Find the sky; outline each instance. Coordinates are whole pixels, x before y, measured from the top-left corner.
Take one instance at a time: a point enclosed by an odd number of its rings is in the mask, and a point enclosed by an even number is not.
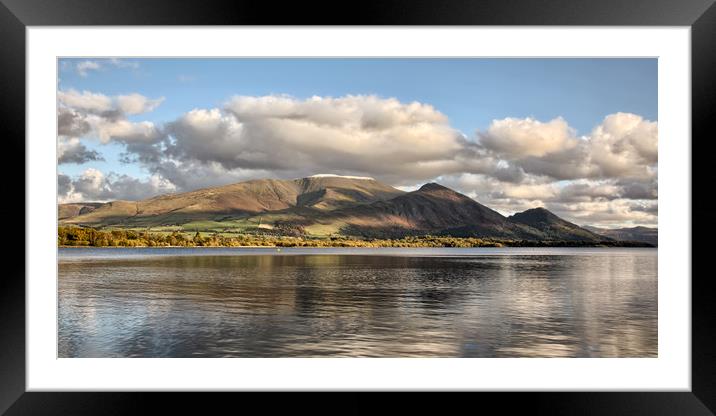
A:
[[[265,177],[292,178],[326,173],[369,176],[409,191],[427,182],[440,182],[506,215],[542,205],[575,224],[611,227],[657,224],[657,59],[512,59],[508,58],[400,59],[254,59],[59,58],[58,70],[58,202],[130,200]]]

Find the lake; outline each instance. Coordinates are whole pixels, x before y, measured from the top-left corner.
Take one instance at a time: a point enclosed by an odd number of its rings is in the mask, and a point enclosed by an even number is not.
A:
[[[58,357],[657,357],[657,250],[648,248],[474,248],[470,249],[358,248],[168,248],[60,248],[59,253],[58,301]]]

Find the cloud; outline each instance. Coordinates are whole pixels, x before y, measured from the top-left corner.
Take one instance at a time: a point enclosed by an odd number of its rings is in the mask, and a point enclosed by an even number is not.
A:
[[[63,196],[68,196],[72,190],[72,183],[71,178],[67,175],[60,173],[58,175],[58,197],[62,195]]]
[[[97,61],[91,61],[87,60],[89,61],[84,61],[77,63],[76,68],[77,73],[82,77],[86,77],[89,71],[94,71],[98,70],[102,67]]]
[[[555,152],[540,158],[536,157],[528,157],[521,159],[509,159],[509,156],[501,155],[508,158],[510,164],[523,170],[526,174],[549,177],[555,180],[568,180],[584,178],[595,178],[601,175],[599,168],[591,163],[588,147],[582,144],[560,152]]]
[[[657,200],[658,124],[634,114],[616,113],[607,116],[588,135],[580,137],[560,118],[544,123],[531,118],[495,120],[485,133],[478,133],[478,142],[487,155],[500,161],[496,164],[509,172],[521,172],[521,175],[499,175],[497,169],[482,175],[463,175],[454,180],[456,187],[506,215],[536,206],[544,206],[566,219],[579,224],[607,226],[657,225]]]
[[[230,100],[223,109],[194,109],[168,125],[166,131],[173,139],[167,147],[168,154],[178,160],[220,164],[225,170],[240,169],[272,170],[280,173],[309,174],[324,172],[348,173],[365,176],[374,176],[395,182],[427,179],[443,173],[484,168],[485,161],[473,156],[477,150],[461,133],[450,126],[446,116],[428,105],[415,102],[402,103],[395,99],[384,99],[373,96],[348,96],[337,98],[314,97],[304,100],[283,96],[246,97],[239,96]]]
[[[629,178],[616,180],[616,184],[621,188],[620,196],[629,199],[651,199],[656,200],[658,193],[658,182],[655,174],[653,177],[646,180],[630,179]]]
[[[125,95],[110,96],[85,90],[81,92],[74,89],[58,90],[57,94],[58,104],[61,109],[69,110],[73,110],[79,113],[92,114],[107,117],[120,117],[128,115],[135,115],[150,112],[157,108],[164,101],[164,97],[153,99],[149,98],[137,93],[133,93]]]
[[[58,164],[65,164],[69,163],[82,164],[91,161],[97,161],[104,160],[102,156],[96,151],[87,149],[85,145],[81,143],[78,138],[74,138],[58,137]]]
[[[128,116],[146,113],[154,110],[164,101],[164,97],[152,99],[136,93],[124,95],[112,96],[86,91],[81,92],[72,89],[58,91],[58,142],[65,147],[72,143],[75,153],[68,153],[58,163],[83,163],[82,160],[99,160],[98,155],[88,151],[84,152],[82,158],[77,152],[86,148],[80,141],[84,139],[99,139],[101,143],[117,142],[126,145],[129,152],[142,153],[157,151],[150,146],[159,142],[165,137],[162,129],[151,122],[145,121],[136,122],[128,120]],[[62,158],[64,153],[60,153],[57,158]]]
[[[608,116],[585,137],[575,137],[573,130],[560,118],[544,123],[531,119],[516,119],[510,118],[494,121],[485,133],[478,133],[480,145],[492,156],[504,161],[528,174],[547,176],[557,180],[588,178],[649,178],[655,176],[655,167],[657,159],[658,126],[656,122],[645,120],[640,116],[627,113],[617,113]]]
[[[539,200],[548,200],[554,198],[558,191],[555,185],[550,183],[544,184],[512,184],[503,187],[503,190],[495,192],[498,197],[512,199]]]
[[[86,135],[91,129],[91,125],[86,121],[84,113],[69,108],[58,108],[58,136],[72,136],[76,137]]]
[[[595,200],[608,200],[620,198],[624,192],[622,188],[616,184],[610,181],[601,181],[579,180],[568,184],[560,189],[558,193],[551,199],[561,202],[587,202]]]
[[[600,168],[604,176],[614,177],[618,176],[649,177],[646,167],[657,163],[657,146],[658,130],[657,123],[644,120],[639,116],[633,114],[617,113],[606,117],[601,125],[597,126],[591,134],[589,142],[591,161]]]
[[[179,191],[185,191],[215,186],[219,186],[259,178],[269,178],[276,177],[275,172],[268,170],[244,169],[239,168],[228,170],[217,162],[209,162],[166,160],[156,161],[152,161],[150,171],[174,184]],[[306,176],[300,173],[286,175],[287,178]]]
[[[128,61],[117,58],[109,58],[111,59],[89,60],[79,61],[74,67],[77,74],[83,77],[87,77],[91,71],[99,71],[109,66],[113,66],[119,68],[139,69],[139,63],[135,61]],[[63,67],[65,67],[67,61],[63,61]]]
[[[656,226],[658,221],[658,203],[653,200],[646,201],[638,200],[615,199],[607,201],[597,201],[574,203],[561,203],[557,202],[549,203],[545,206],[556,214],[579,225],[596,225],[610,227],[618,227],[642,225]]]
[[[573,181],[553,181],[546,177],[529,176],[521,183],[504,182],[486,174],[460,174],[439,177],[438,182],[464,193],[481,203],[505,215],[509,215],[534,207],[546,207],[567,220],[582,225],[595,225],[612,226],[621,224],[630,226],[635,225],[657,225],[657,210],[656,189],[651,187],[653,182],[636,182],[614,179],[581,179]],[[633,187],[641,187],[637,193]]]
[[[86,91],[79,92],[73,89],[68,90],[58,90],[57,95],[58,103],[63,107],[80,112],[95,114],[102,114],[111,111],[114,107],[112,98],[103,94]]]
[[[116,97],[117,105],[118,109],[125,114],[134,115],[153,111],[156,108],[164,101],[164,96],[157,99],[149,99],[142,95],[135,93],[127,95],[120,95]]]
[[[112,65],[119,68],[123,68],[138,69],[139,67],[139,62],[135,61],[128,61],[123,59],[115,58],[111,58],[107,61]]]
[[[151,122],[144,121],[140,122],[131,122],[127,120],[122,120],[90,119],[96,133],[100,140],[105,143],[113,140],[126,143],[140,142],[153,143],[163,138],[163,132]]]
[[[577,142],[574,136],[574,130],[560,117],[545,123],[539,121],[532,118],[521,119],[513,118],[507,118],[493,121],[486,132],[479,135],[481,144],[486,148],[499,154],[509,154],[512,158],[529,157],[541,157],[551,153],[566,151],[576,146]]]
[[[73,178],[63,174],[58,174],[58,201],[62,203],[86,201],[104,202],[114,200],[141,200],[159,194],[174,192],[177,188],[165,179],[154,175],[144,180],[137,179],[127,175],[112,173],[106,175],[97,169],[89,168],[77,177]]]

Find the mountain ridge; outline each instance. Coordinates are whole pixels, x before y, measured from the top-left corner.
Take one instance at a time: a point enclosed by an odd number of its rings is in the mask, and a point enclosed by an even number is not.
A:
[[[544,208],[532,209],[507,217],[467,196],[437,183],[427,183],[412,192],[406,192],[367,177],[321,174],[303,178],[289,179],[257,179],[182,193],[160,195],[140,201],[113,201],[106,203],[87,203],[59,204],[57,209],[66,215],[60,218],[60,224],[99,227],[179,229],[225,233],[269,233],[315,237],[348,236],[367,238],[399,238],[407,236],[433,235],[537,241],[570,241],[589,242],[612,241],[611,237],[600,235],[562,219]]]
[[[622,241],[630,241],[641,242],[653,245],[654,246],[658,246],[658,228],[641,226],[612,229],[607,229],[585,225],[584,228],[597,234],[617,240]]]
[[[425,234],[450,234],[449,229],[473,226],[479,228],[472,236],[487,235],[492,237],[517,238],[518,234],[502,215],[472,199],[446,187],[435,183],[428,183],[416,190],[385,201],[380,201],[362,206],[349,208],[335,212],[333,215],[349,216],[347,233],[368,237],[380,237]]]
[[[290,180],[272,179],[257,179],[221,186],[200,189],[183,193],[164,194],[136,202],[136,212],[130,216],[125,206],[120,207],[104,204],[86,215],[80,215],[63,220],[68,224],[127,225],[161,225],[178,224],[184,221],[220,216],[244,216],[284,210],[299,207],[308,207],[318,210],[329,210],[348,205],[366,203],[395,196],[404,192],[371,179],[354,179],[342,177],[310,177]]]

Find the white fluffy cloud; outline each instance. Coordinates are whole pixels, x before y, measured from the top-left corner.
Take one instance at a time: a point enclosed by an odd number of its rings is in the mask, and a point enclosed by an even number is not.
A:
[[[96,134],[103,143],[114,140],[126,143],[139,142],[146,142],[153,143],[163,138],[163,132],[153,123],[145,121],[141,122],[132,122],[123,119],[119,120],[109,120],[99,117],[88,117],[88,120],[93,127]]]
[[[627,113],[618,113],[607,116],[588,136],[576,137],[574,131],[560,118],[544,123],[531,119],[516,119],[510,118],[494,121],[485,133],[479,133],[479,142],[490,154],[529,174],[545,176],[560,180],[587,178],[649,178],[654,176],[657,157],[658,126],[656,122],[645,120],[640,116]]]
[[[536,157],[541,157],[551,153],[567,151],[577,145],[577,141],[574,136],[575,132],[562,118],[557,118],[548,122],[541,122],[532,118],[521,119],[513,118],[506,118],[501,120],[495,120],[489,127],[486,133],[480,135],[480,142],[487,148],[499,154],[508,154],[513,157],[518,158],[531,156]]]
[[[117,58],[109,58],[111,59],[93,60],[85,60],[78,62],[73,66],[78,75],[83,77],[87,77],[91,71],[99,71],[104,69],[108,66],[112,66],[118,68],[122,68],[139,69],[139,63],[135,61],[128,61]]]
[[[63,148],[67,148],[71,144],[76,151],[86,146],[77,140],[88,139],[98,139],[103,143],[115,141],[131,146],[136,150],[140,150],[141,146],[136,146],[156,143],[162,140],[164,136],[163,131],[153,123],[146,121],[136,122],[128,120],[127,116],[140,114],[152,111],[164,101],[163,97],[151,99],[136,93],[126,95],[108,96],[97,92],[70,90],[58,90],[58,140],[60,147],[58,155],[58,161],[63,164]],[[88,160],[98,160],[102,157],[96,154],[94,158]],[[80,163],[78,159],[74,159],[74,163]]]
[[[614,177],[621,176],[644,177],[650,176],[647,167],[657,164],[657,148],[658,128],[657,123],[644,120],[639,116],[633,114],[617,113],[606,117],[601,125],[597,126],[591,134],[589,142],[591,161],[600,168],[604,176]]]
[[[60,90],[57,93],[57,97],[59,105],[66,108],[72,109],[79,112],[84,112],[98,114],[110,111],[113,107],[113,102],[112,98],[103,94],[86,91],[81,92],[71,89],[66,91]]]
[[[76,68],[77,73],[82,77],[86,77],[90,71],[98,70],[102,67],[97,61],[91,61],[87,60],[89,61],[84,61],[77,63]]]
[[[57,93],[58,105],[60,108],[67,109],[86,114],[93,114],[108,117],[117,117],[140,114],[150,112],[157,108],[164,101],[164,97],[153,99],[149,98],[137,93],[133,93],[125,95],[109,96],[100,93],[96,93],[89,91],[79,91],[72,89],[60,90]]]
[[[338,98],[313,97],[305,100],[282,96],[250,97],[238,96],[229,101],[224,109],[194,109],[166,127],[172,139],[166,150],[175,159],[205,163],[218,163],[227,170],[238,169],[272,170],[284,174],[288,172],[310,174],[325,172],[364,174],[396,182],[428,179],[444,173],[486,168],[487,160],[475,157],[476,148],[459,132],[450,126],[446,117],[431,106],[415,102],[406,104],[394,99],[383,99],[372,96],[349,96]]]
[[[164,101],[164,97],[156,99],[150,99],[142,95],[135,93],[127,95],[120,95],[116,97],[117,106],[119,110],[126,114],[132,115],[145,113],[153,111],[157,107]]]
[[[177,188],[164,178],[154,175],[146,180],[140,180],[129,176],[112,173],[108,175],[94,168],[88,168],[79,177],[72,178],[63,174],[58,175],[58,202],[63,203],[85,201],[92,201],[101,202],[115,200],[139,200],[163,193],[174,192]]]

